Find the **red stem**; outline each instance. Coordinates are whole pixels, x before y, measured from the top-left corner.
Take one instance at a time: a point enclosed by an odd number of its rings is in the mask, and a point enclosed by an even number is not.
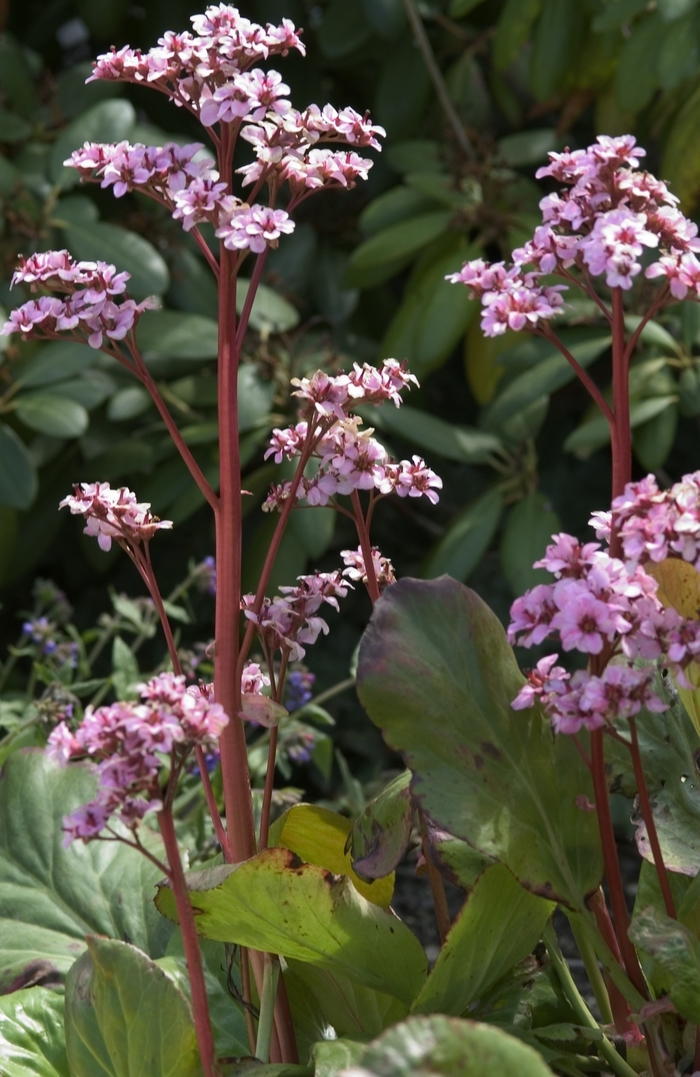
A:
[[[358,491],[353,489],[351,496],[354,512],[355,525],[362,551],[367,581],[367,589],[373,604],[379,599],[380,593],[373,561],[371,542],[362,509]]]
[[[640,752],[635,718],[631,716],[628,720],[631,734],[631,742],[629,746],[632,757],[641,809],[647,831],[667,915],[673,919],[677,919],[674,901],[671,890],[667,871],[665,866],[652,811]]]
[[[259,286],[267,257],[268,251],[267,246],[264,251],[257,257],[254,270],[250,280],[249,286],[241,313],[237,330],[235,344],[237,352],[240,352],[247,329],[250,316],[256,293]]]
[[[271,728],[268,755],[267,768],[261,813],[259,841],[259,850],[267,849],[272,798],[276,759],[276,755],[279,727],[276,725]]]
[[[648,992],[635,949],[628,936],[629,920],[626,905],[622,878],[618,859],[608,793],[604,759],[603,732],[600,728],[591,732],[591,759],[596,809],[610,897],[618,942],[624,967],[631,982],[644,998],[648,998]]]
[[[428,833],[424,815],[422,809],[418,807],[418,817],[423,851],[434,907],[441,945],[444,945],[452,925],[442,876],[433,862]]]
[[[598,388],[584,369],[565,346],[547,323],[545,323],[541,335],[550,340],[567,360],[595,402],[601,410],[610,424],[614,423],[614,413]]]
[[[598,929],[617,962],[622,966],[622,959],[618,943],[601,888],[599,888],[590,900],[590,904]],[[622,1035],[629,1031],[632,1023],[631,1012],[629,1004],[622,993],[604,970],[604,976],[612,1010],[616,1031]]]
[[[218,1071],[215,1048],[211,1026],[202,963],[193,910],[180,858],[171,810],[169,806],[158,813],[158,821],[170,868],[170,881],[174,895],[183,942],[191,990],[192,1008],[199,1050],[205,1077],[218,1077]]]
[[[612,499],[620,495],[631,476],[631,429],[630,422],[628,360],[625,344],[624,313],[621,287],[612,288],[613,330],[612,354],[613,362],[613,384],[614,420],[611,424],[612,458]],[[610,549],[611,556],[619,556],[619,543],[617,534],[614,530],[611,536]]]

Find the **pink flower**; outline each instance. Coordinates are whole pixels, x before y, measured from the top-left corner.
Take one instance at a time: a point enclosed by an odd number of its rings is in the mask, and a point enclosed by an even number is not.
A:
[[[60,502],[59,508],[68,507],[72,515],[82,515],[87,519],[84,533],[97,538],[101,549],[108,552],[113,538],[130,548],[149,542],[157,530],[173,528],[172,521],[161,520],[150,512],[150,504],[137,502],[135,495],[126,488],[112,490],[109,483],[98,483],[92,484],[80,483],[75,485],[73,495],[69,495]]]
[[[553,595],[558,611],[554,616],[551,623],[553,628],[558,630],[563,647],[567,651],[574,649],[591,654],[600,654],[605,642],[612,639],[616,633],[626,627],[624,619],[605,602],[595,598],[579,581],[563,580],[555,586]]]
[[[294,224],[286,211],[272,209],[258,205],[250,206],[244,204],[233,206],[224,212],[215,235],[222,239],[225,247],[232,250],[249,250],[257,254],[262,253],[269,246],[276,247],[281,233],[290,234],[294,229]]]
[[[367,572],[362,548],[358,546],[357,550],[341,550],[341,557],[345,566],[341,573],[352,581],[360,581],[367,584]],[[390,560],[382,556],[377,547],[372,547],[371,553],[374,572],[380,592],[396,580],[395,573]]]

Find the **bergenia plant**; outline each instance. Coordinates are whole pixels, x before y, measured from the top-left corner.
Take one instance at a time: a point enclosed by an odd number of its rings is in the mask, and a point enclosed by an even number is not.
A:
[[[697,941],[689,924],[698,907],[694,891],[679,908],[683,876],[699,870],[673,856],[673,831],[681,822],[657,803],[666,782],[682,768],[672,759],[662,779],[651,743],[671,744],[682,720],[693,744],[697,742],[698,655],[700,651],[700,470],[664,490],[652,474],[633,483],[628,369],[646,325],[668,304],[700,298],[700,237],[665,184],[638,166],[644,154],[631,136],[601,137],[589,148],[553,154],[537,175],[559,185],[540,202],[543,222],[509,264],[473,260],[449,278],[481,301],[484,335],[526,331],[545,338],[565,356],[609,424],[612,450],[612,506],[591,519],[598,542],[558,533],[534,567],[550,572],[553,582],[539,584],[512,604],[508,641],[528,648],[553,642],[558,650],[540,659],[523,684],[497,620],[475,596],[456,583],[400,581],[381,598],[360,652],[359,694],[394,748],[404,751],[412,771],[414,792],[435,825],[506,865],[528,891],[558,902],[568,913],[603,1021],[625,1039],[628,1060],[656,1076],[700,1069],[699,1010],[688,993]],[[556,326],[571,288],[581,291],[611,328],[612,400],[560,340]],[[655,883],[646,882],[631,924],[613,827],[609,787],[628,770],[639,808],[638,848],[655,869]],[[420,676],[428,680],[413,703],[401,682],[410,668],[402,656],[384,685],[387,652],[402,655],[409,639],[414,652],[443,653],[440,676],[421,663]],[[459,643],[429,623],[440,606],[459,612]],[[438,759],[417,726],[417,711],[453,748]],[[592,1017],[564,971],[561,981],[581,1022],[591,1025]],[[565,969],[551,925],[543,933],[553,967]],[[605,1058],[615,1073],[633,1072],[614,1051]],[[679,715],[674,681],[697,729]],[[626,302],[640,317],[626,322]],[[603,863],[608,896],[600,887]]]
[[[174,828],[173,801],[188,757],[193,751],[224,860],[239,865],[267,847],[279,720],[286,715],[286,671],[328,627],[319,612],[324,605],[334,607],[361,580],[373,598],[394,578],[391,566],[370,543],[370,524],[378,500],[390,494],[436,500],[441,481],[419,457],[395,463],[353,410],[360,404],[401,403],[401,393],[418,382],[398,361],[386,360],[379,368],[355,365],[350,373],[331,376],[321,372],[293,382],[301,413],[293,427],[275,430],[266,456],[294,462],[293,478],[272,489],[264,508],[280,513],[255,594],[241,594],[242,502],[236,370],[269,250],[294,230],[293,210],[318,191],[353,187],[373,165],[360,151],[378,147],[383,130],[351,108],[293,108],[281,75],[267,66],[269,59],[305,49],[292,22],[263,26],[250,22],[232,6],[221,3],[192,18],[192,31],[166,33],[148,53],[125,47],[100,56],[89,79],[134,83],[156,90],[193,115],[204,127],[202,144],[157,146],[86,143],[64,163],[118,197],[136,191],[164,205],[198,245],[219,285],[218,396],[220,471],[218,490],[208,482],[182,436],[138,348],[138,318],[157,301],[134,302],[128,295],[128,274],[109,264],[77,261],[65,249],[23,256],[12,281],[36,294],[11,313],[3,331],[34,339],[74,340],[105,352],[129,371],[148,390],[187,467],[213,512],[216,529],[215,683],[188,688],[151,560],[150,541],[172,523],[159,519],[128,489],[79,482],[60,505],[85,519],[85,530],[105,551],[116,541],[133,561],[159,613],[172,667],[139,688],[139,699],[89,708],[79,726],[67,718],[49,737],[49,754],[62,763],[81,757],[96,765],[97,797],[64,820],[66,841],[114,840],[134,845],[160,865],[174,893],[186,956],[199,1049],[206,1077],[219,1073],[199,948]],[[330,505],[353,518],[359,547],[345,552],[343,569],[303,576],[273,597],[266,596],[272,570],[291,511],[300,506]],[[240,972],[252,1053],[264,1060],[297,1061],[297,1049],[283,982],[275,992],[279,966],[257,951],[241,951]],[[271,729],[260,828],[255,830],[244,721]],[[147,813],[155,813],[166,850],[163,861],[142,841],[140,823]],[[220,814],[206,759],[216,746],[220,751],[224,811]],[[244,303],[237,314],[237,280],[243,266],[253,262]],[[234,171],[234,154],[240,139],[251,160]],[[254,644],[261,649],[265,668],[248,659]],[[257,1032],[253,1020],[253,992],[260,1002]]]

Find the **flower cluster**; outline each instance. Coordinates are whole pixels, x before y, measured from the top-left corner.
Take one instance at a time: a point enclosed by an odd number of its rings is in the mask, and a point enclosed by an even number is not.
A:
[[[344,550],[340,552],[344,564],[343,575],[352,580],[367,583],[367,571],[361,546],[354,550]],[[380,553],[377,547],[371,547],[371,558],[376,580],[380,591],[382,591],[396,579],[392,563]]]
[[[418,386],[417,378],[406,370],[405,365],[394,359],[385,359],[379,369],[365,363],[361,368],[356,362],[351,373],[332,376],[318,370],[311,378],[292,379],[292,383],[296,388],[293,394],[302,400],[302,417],[309,421],[333,417],[342,421],[348,411],[360,404],[371,404],[378,405],[390,400],[398,408],[401,403],[401,392],[413,384]]]
[[[28,284],[33,292],[41,286],[60,295],[45,295],[25,303],[11,312],[1,331],[5,336],[19,331],[24,337],[56,338],[63,332],[72,332],[75,338],[97,349],[102,347],[104,336],[113,341],[121,341],[133,329],[141,313],[158,305],[152,297],[140,303],[123,297],[130,274],[116,271],[115,266],[102,262],[75,261],[66,249],[35,254],[27,258],[22,257],[12,279],[13,285],[20,283]]]
[[[62,765],[77,757],[86,757],[95,762],[99,784],[96,798],[64,819],[65,845],[78,838],[86,842],[98,837],[105,829],[110,830],[110,820],[116,818],[132,830],[148,811],[159,811],[162,807],[158,773],[166,757],[182,757],[195,746],[212,747],[229,720],[221,705],[211,701],[197,688],[185,688],[185,677],[163,672],[140,687],[140,702],[120,702],[95,709],[88,708],[81,726],[74,732],[62,721],[49,736],[47,754]]]
[[[597,674],[580,671],[572,677],[554,664],[557,654],[541,661],[513,705],[518,708],[531,706],[535,699],[540,697],[557,730],[574,733],[579,727],[595,728],[617,716],[636,714],[643,705],[655,711],[667,708],[654,694],[652,687],[654,668],[633,669],[636,659],[666,664],[685,684],[684,670],[700,656],[700,620],[688,619],[659,600],[657,582],[641,565],[613,558],[596,543],[581,544],[571,535],[559,534],[536,567],[545,568],[555,576],[555,583],[538,585],[512,605],[509,639],[529,648],[557,635],[564,650],[600,657],[601,664],[615,657],[620,659]]]
[[[68,507],[72,515],[83,515],[86,519],[85,534],[97,538],[100,549],[109,551],[113,538],[129,551],[150,541],[158,529],[172,529],[172,521],[162,520],[150,512],[150,504],[138,502],[135,495],[126,488],[111,489],[109,483],[75,484],[73,495],[69,495],[60,502],[59,508]]]
[[[532,240],[513,252],[513,267],[500,263],[489,266],[480,259],[468,263],[448,280],[467,284],[473,297],[480,297],[483,306],[482,329],[487,336],[497,336],[509,329],[539,328],[561,308],[561,286],[542,285],[541,276],[557,272],[572,281],[571,268],[576,267],[585,281],[591,276],[604,276],[608,287],[628,290],[642,270],[645,251],[658,251],[658,257],[644,270],[647,279],[664,278],[673,299],[700,298],[700,241],[697,226],[680,212],[677,199],[665,185],[649,173],[638,171],[639,160],[645,153],[630,135],[617,137],[599,136],[596,144],[581,150],[550,153],[550,164],[537,171],[538,178],[549,177],[564,185],[561,191],[546,196],[540,203],[544,223],[536,229]]]
[[[636,564],[658,563],[669,557],[680,558],[700,570],[700,472],[689,473],[667,490],[659,490],[656,480],[652,474],[637,482],[627,484],[623,494],[613,500],[611,512],[594,514],[591,523],[595,528],[598,537],[609,541],[612,521],[620,538],[625,558]]]
[[[285,694],[284,705],[289,714],[304,707],[313,697],[313,688],[316,678],[315,674],[303,668],[293,670],[287,674],[285,685]]]
[[[331,573],[318,572],[298,577],[298,585],[279,587],[281,594],[271,599],[266,597],[258,613],[254,611],[255,595],[244,595],[241,605],[246,617],[255,624],[262,643],[269,654],[278,650],[288,655],[290,662],[300,661],[305,655],[304,644],[313,644],[321,632],[328,634],[328,624],[316,614],[324,602],[338,611],[338,599],[346,596],[350,585],[337,570]]]
[[[362,420],[358,417],[350,417],[334,423],[326,433],[320,436],[313,450],[313,458],[321,462],[313,477],[303,476],[296,492],[297,501],[304,501],[310,506],[325,506],[338,495],[348,495],[357,490],[372,490],[382,497],[394,492],[400,497],[427,497],[434,505],[438,500],[437,490],[442,489],[442,481],[419,456],[396,463],[390,459],[384,446],[372,436],[373,429],[359,430]],[[275,430],[266,456],[293,459],[308,432],[307,424],[301,423],[288,430]],[[280,508],[291,495],[291,482],[287,481],[272,488],[263,506],[264,512]]]

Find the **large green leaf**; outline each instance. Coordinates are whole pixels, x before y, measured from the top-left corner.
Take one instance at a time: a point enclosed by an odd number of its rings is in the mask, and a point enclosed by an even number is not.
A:
[[[665,862],[669,870],[693,876],[700,870],[700,780],[698,735],[682,704],[676,701],[663,715],[653,714],[645,710],[636,718],[640,750],[657,831]],[[606,744],[606,764],[611,788],[633,798],[637,788],[629,750],[617,741],[609,740]],[[640,822],[637,834],[637,842],[642,855],[649,861],[652,857],[644,824]],[[657,683],[657,691],[663,693],[663,686]]]
[[[64,999],[62,993],[39,987],[31,988],[0,996],[0,1061],[3,1077],[70,1077],[65,1047],[64,1020]]]
[[[544,0],[542,13],[535,31],[530,73],[530,86],[535,97],[541,101],[547,100],[558,90],[580,48],[582,34],[585,27],[585,12],[581,5],[565,0]]]
[[[38,485],[38,480],[34,464],[24,443],[12,428],[0,422],[0,504],[22,510],[29,508],[36,496]]]
[[[389,875],[398,865],[405,853],[410,837],[414,810],[410,792],[411,772],[404,771],[370,802],[353,824],[347,842],[353,866],[361,877],[375,879]]]
[[[533,950],[556,905],[524,890],[505,866],[496,863],[481,875],[453,926],[426,983],[412,1006],[413,1013],[445,1013],[457,1016]]]
[[[170,977],[137,948],[122,942],[91,936],[87,940],[88,950],[72,967],[66,982],[66,1045],[71,1077],[200,1077],[201,1068],[193,1020],[189,1003]]]
[[[145,857],[121,844],[108,842],[76,843],[63,849],[62,817],[95,796],[95,779],[87,768],[76,764],[62,770],[49,762],[40,750],[17,751],[6,761],[0,785],[0,991],[15,983],[20,984],[41,964],[46,974],[64,974],[85,947],[85,935],[94,932],[130,941],[157,957],[164,952],[170,932],[151,902],[160,873]]]
[[[640,949],[655,959],[655,979],[661,981],[660,986],[668,991],[672,1001],[682,1016],[696,1024],[700,1024],[700,942],[689,929],[653,906],[649,906],[635,916],[630,929],[630,937]]]
[[[353,1040],[340,1038],[333,1040],[322,1040],[314,1045],[312,1056],[314,1063],[314,1077],[334,1077],[342,1071],[349,1068],[358,1061],[365,1049],[364,1044]]]
[[[427,1017],[412,1017],[390,1029],[368,1045],[359,1062],[359,1069],[355,1072],[376,1077],[433,1077],[533,1077],[552,1077],[552,1072],[535,1050],[499,1029],[487,1024],[439,1015]]]
[[[476,594],[448,577],[427,581],[403,579],[388,589],[377,603],[360,648],[357,687],[363,705],[392,748],[401,752],[414,775],[413,793],[435,824],[506,864],[524,887],[580,911],[587,897],[599,884],[603,869],[596,818],[578,807],[577,798],[593,795],[590,775],[569,737],[553,738],[549,725],[537,710],[514,712],[511,704],[524,682],[498,618]]]
[[[491,429],[496,428],[509,417],[545,394],[550,394],[576,378],[575,370],[570,366],[565,356],[553,349],[554,354],[514,379],[500,392],[488,410],[484,422]],[[597,333],[579,338],[572,337],[566,344],[574,357],[581,366],[588,367],[609,345],[611,337],[607,334]]]
[[[288,966],[304,987],[326,1024],[331,1026],[338,1035],[361,1036],[368,1038],[378,1034],[389,1025],[406,1017],[408,1012],[408,1005],[391,996],[361,985],[338,973],[334,973],[311,964],[288,958]]]
[[[426,977],[425,952],[410,931],[394,916],[361,896],[346,876],[336,876],[318,866],[304,863],[287,849],[268,849],[242,864],[208,869],[188,875],[188,883],[199,932],[206,937],[280,954],[324,968],[410,1004]],[[162,884],[156,902],[161,912],[173,920],[176,916],[173,892]]]
[[[657,13],[635,23],[632,34],[625,40],[621,50],[615,78],[616,97],[623,112],[635,112],[643,108],[650,102],[658,85],[657,68],[659,44],[663,37],[663,25]],[[666,162],[664,162],[664,175],[666,175]]]
[[[334,59],[344,56],[360,46],[372,33],[371,25],[367,22],[360,4],[348,4],[343,0],[334,0],[326,9],[322,21],[317,31],[318,44],[323,54],[328,57]]]
[[[411,137],[420,122],[431,94],[431,79],[420,50],[415,46],[413,33],[408,31],[388,48],[384,48],[379,70],[376,93],[372,113],[376,120],[385,127],[390,142]]]
[[[498,21],[494,45],[494,64],[498,70],[503,70],[514,60],[521,48],[527,41],[533,24],[541,10],[543,0],[506,0]]]
[[[349,263],[347,277],[353,277],[354,272],[390,265],[397,260],[414,254],[446,231],[451,215],[446,211],[435,211],[417,216],[384,229],[362,243],[354,250]]]
[[[421,573],[428,578],[446,574],[460,580],[466,580],[476,567],[489,546],[500,520],[503,507],[503,497],[499,489],[491,489],[479,497],[454,519],[443,537],[429,555]]]
[[[545,570],[533,568],[533,563],[544,555],[545,549],[551,538],[560,528],[559,518],[549,499],[540,491],[532,491],[514,506],[507,519],[500,548],[503,572],[514,593],[518,595],[540,583],[550,579]]]
[[[584,459],[594,451],[610,442],[610,427],[605,416],[598,414],[593,418],[586,420],[567,437],[564,443],[564,449],[574,453]],[[679,398],[675,394],[633,401],[630,406],[630,426],[634,430],[656,418],[674,405]]]
[[[383,432],[394,433],[409,442],[451,460],[463,463],[480,464],[487,463],[493,453],[502,447],[499,438],[493,434],[475,428],[449,423],[435,415],[407,405],[397,409],[392,405],[379,407],[367,407],[358,409],[367,423]]]
[[[17,398],[17,415],[26,426],[41,433],[60,438],[80,437],[89,425],[89,417],[85,408],[78,402],[56,392],[39,392],[23,394]]]
[[[93,365],[99,357],[99,352],[89,346],[69,341],[52,341],[42,346],[27,362],[14,366],[14,383],[26,388],[32,388],[58,382],[81,373]]]
[[[199,315],[168,311],[155,311],[145,313],[139,321],[137,335],[139,346],[146,361],[164,358],[194,360],[209,360],[217,357],[218,349],[218,326],[215,320]]]
[[[358,223],[363,234],[374,234],[393,225],[414,217],[428,210],[437,208],[433,200],[422,192],[405,186],[397,186],[379,195],[361,213]]]
[[[169,274],[166,262],[153,245],[142,236],[132,231],[105,222],[75,221],[67,222],[64,232],[66,244],[72,255],[78,259],[91,261],[102,260],[115,265],[119,271],[128,271],[132,277],[127,284],[129,295],[136,300],[165,293],[169,284]],[[115,101],[104,103],[111,105],[121,103]]]
[[[61,134],[52,147],[50,157],[50,178],[64,188],[71,186],[78,182],[79,174],[76,169],[64,167],[63,163],[70,155],[72,151],[81,147],[85,141],[110,142],[117,142],[127,138],[136,119],[136,111],[131,103],[123,99],[100,102],[76,118]]]
[[[295,307],[271,288],[260,284],[257,289],[250,314],[249,323],[251,328],[263,334],[280,333],[293,329],[299,322],[299,315]],[[239,277],[237,284],[236,300],[238,313],[242,311],[248,292],[250,281]]]

